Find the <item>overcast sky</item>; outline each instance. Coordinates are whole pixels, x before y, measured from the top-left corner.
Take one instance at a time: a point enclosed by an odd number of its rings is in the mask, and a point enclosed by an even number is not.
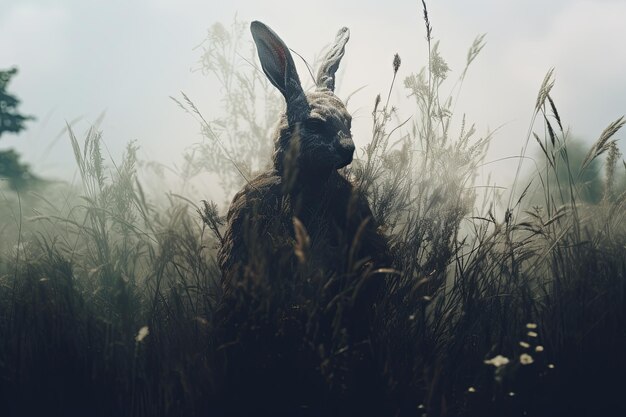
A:
[[[9,87],[22,101],[21,111],[38,117],[21,136],[3,136],[0,148],[16,147],[39,174],[67,178],[72,175],[71,150],[67,136],[54,140],[67,121],[82,117],[76,131],[82,132],[106,110],[103,128],[105,142],[114,155],[118,155],[128,141],[136,139],[141,148],[140,157],[170,164],[176,163],[184,148],[199,140],[197,125],[167,97],[184,90],[198,105],[208,118],[219,111],[219,92],[212,81],[191,69],[195,67],[201,52],[192,49],[204,39],[207,29],[215,22],[229,23],[236,13],[241,21],[261,20],[271,26],[293,49],[310,59],[333,38],[339,26],[351,28],[351,39],[341,66],[340,97],[366,84],[350,106],[367,116],[375,95],[388,89],[392,56],[398,51],[403,61],[399,76],[403,77],[425,65],[427,56],[420,2],[410,0],[346,0],[288,1],[230,0],[110,0],[106,1],[60,0],[55,1],[3,0],[0,10],[0,68],[19,67],[20,72]],[[516,154],[523,145],[539,85],[548,69],[555,66],[556,84],[553,93],[562,117],[576,135],[592,142],[607,124],[626,112],[626,1],[503,0],[432,0],[429,4],[434,39],[441,40],[441,51],[453,71],[450,77],[456,78],[463,65],[467,49],[477,34],[487,33],[487,45],[469,72],[456,112],[465,112],[481,133],[503,125],[495,137],[490,158]],[[353,130],[358,144],[364,144],[371,123],[368,117],[356,118]],[[394,99],[401,103],[404,92],[398,88]],[[401,106],[400,111],[409,116],[412,109]]]

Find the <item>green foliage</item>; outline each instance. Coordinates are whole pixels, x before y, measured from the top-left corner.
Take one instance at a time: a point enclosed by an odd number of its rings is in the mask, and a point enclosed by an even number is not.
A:
[[[25,129],[24,122],[35,119],[31,116],[24,116],[18,112],[19,100],[8,92],[7,88],[11,78],[17,74],[17,69],[13,68],[5,71],[0,71],[0,137],[5,133],[18,133]],[[19,161],[19,155],[13,150],[7,151],[0,151],[0,179],[7,179],[11,189],[19,189],[36,181],[37,179],[30,171],[28,165],[24,164]]]
[[[0,180],[4,180],[8,181],[9,187],[14,190],[21,189],[28,185],[32,185],[33,183],[38,182],[38,178],[32,174],[27,164],[20,162],[18,154],[13,150],[9,150],[5,151],[0,151]]]
[[[580,140],[569,138],[566,132],[562,138],[555,138],[555,145],[551,144],[550,140],[542,141],[535,137],[540,145],[538,163],[538,170],[530,177],[538,180],[535,187],[538,191],[529,196],[527,203],[543,204],[554,190],[559,190],[563,186],[571,183],[575,199],[585,203],[596,204],[609,195],[616,196],[626,190],[622,184],[626,174],[618,169],[617,164],[620,158],[617,146],[613,141],[606,164],[606,168],[604,174],[601,161],[597,158],[587,161],[589,153],[584,142]],[[558,202],[565,203],[569,198],[570,192],[558,197]]]
[[[11,78],[17,74],[17,68],[13,68],[8,70],[0,71],[0,136],[5,133],[18,133],[25,128],[24,123],[29,120],[33,120],[33,116],[25,116],[19,113],[17,109],[20,103],[19,99],[7,92],[7,87],[11,80]]]

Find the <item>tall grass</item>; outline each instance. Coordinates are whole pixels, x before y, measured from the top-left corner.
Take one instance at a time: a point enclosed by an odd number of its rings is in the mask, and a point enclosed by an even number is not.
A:
[[[426,67],[404,79],[404,88],[416,102],[410,118],[403,119],[389,100],[402,64],[398,55],[391,60],[390,90],[373,101],[371,140],[345,174],[368,199],[388,238],[395,263],[385,270],[384,287],[371,320],[352,314],[355,297],[372,276],[355,269],[339,292],[332,289],[336,282],[305,270],[242,290],[236,302],[222,302],[219,272],[214,259],[222,234],[221,206],[170,192],[164,205],[143,189],[134,143],[119,163],[103,160],[101,133],[92,128],[81,141],[68,128],[80,180],[79,187],[56,185],[37,193],[3,194],[3,250],[0,260],[0,405],[3,415],[195,416],[200,415],[379,415],[480,416],[624,415],[621,389],[626,373],[626,286],[626,197],[620,185],[624,176],[615,140],[624,119],[611,123],[580,162],[571,155],[570,139],[550,91],[555,81],[550,71],[540,88],[527,140],[526,153],[536,142],[542,157],[526,180],[521,166],[514,186],[504,192],[476,187],[477,170],[484,162],[490,135],[476,138],[476,130],[463,116],[460,131],[452,132],[456,101],[464,79],[485,43],[482,35],[471,44],[464,68],[447,98],[440,94],[451,72],[432,38],[432,26],[424,3],[428,60]],[[205,49],[205,69],[221,74],[226,94],[224,125],[204,119],[190,99],[179,103],[199,120],[208,139],[188,159],[191,175],[202,170],[224,173],[222,184],[228,191],[264,165],[262,149],[235,147],[228,135],[246,132],[245,144],[267,136],[266,122],[259,122],[257,95],[238,94],[261,80],[215,57],[238,57],[236,23],[233,36],[216,26]],[[583,197],[588,190],[585,174],[607,154],[601,196],[595,203]],[[306,234],[293,236],[302,255],[306,252]],[[227,128],[238,119],[235,131]]]
[[[121,164],[105,164],[101,154],[101,134],[93,128],[88,132],[81,147],[73,131],[69,130],[82,186],[80,196],[68,187],[46,190],[43,195],[29,196],[29,211],[22,213],[23,222],[36,225],[22,239],[22,244],[3,255],[0,293],[2,345],[0,365],[2,370],[1,391],[9,415],[39,415],[43,411],[52,415],[94,414],[101,415],[191,415],[203,399],[188,394],[190,383],[197,394],[201,385],[209,389],[208,378],[201,370],[207,359],[192,360],[208,351],[208,319],[215,304],[214,280],[218,279],[211,252],[215,241],[205,236],[203,224],[189,204],[171,195],[169,207],[159,212],[145,196],[136,174],[136,147],[131,143]],[[138,333],[145,325],[150,333],[140,340]],[[58,193],[66,199],[58,198],[52,193]]]

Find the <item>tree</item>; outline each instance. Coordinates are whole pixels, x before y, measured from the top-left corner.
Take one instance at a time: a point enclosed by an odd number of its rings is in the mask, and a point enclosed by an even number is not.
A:
[[[18,98],[7,92],[7,87],[10,81],[17,73],[17,68],[12,68],[8,70],[0,70],[0,139],[4,133],[18,133],[25,129],[25,121],[34,120],[34,116],[26,116],[19,113],[18,108],[20,101]],[[28,165],[24,164],[19,161],[19,155],[13,150],[0,151],[0,178],[8,180],[10,188],[14,190],[34,182],[38,179],[31,173]]]

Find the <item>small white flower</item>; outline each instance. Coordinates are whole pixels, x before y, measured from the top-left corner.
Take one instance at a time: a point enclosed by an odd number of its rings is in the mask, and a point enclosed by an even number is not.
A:
[[[476,391],[476,389],[475,388],[470,386],[468,389],[468,392],[473,393],[477,392]]]
[[[531,329],[532,330],[537,329],[537,327],[538,327],[536,323],[527,323],[526,326],[527,329]]]
[[[143,341],[149,334],[149,330],[148,326],[143,326],[138,332],[135,338],[136,342],[139,343]]]
[[[548,368],[550,369],[554,369],[555,367],[555,365],[553,364],[548,364]]]
[[[521,347],[526,348],[526,349],[530,347],[530,344],[526,342],[522,341],[520,341],[519,344]]]
[[[534,337],[534,338],[538,337],[538,333],[537,333],[533,331],[530,331],[526,334],[530,337]]]
[[[533,363],[534,361],[532,357],[528,354],[525,353],[520,355],[520,363],[523,365],[528,365]]]
[[[501,355],[498,355],[493,358],[488,360],[485,360],[484,363],[488,365],[492,365],[497,368],[498,367],[506,365],[510,362],[508,358]]]
[[[539,345],[535,347],[535,351],[538,352],[542,352],[544,351],[544,347],[540,345]]]
[[[515,392],[510,392],[507,394],[511,397],[515,396]]]

